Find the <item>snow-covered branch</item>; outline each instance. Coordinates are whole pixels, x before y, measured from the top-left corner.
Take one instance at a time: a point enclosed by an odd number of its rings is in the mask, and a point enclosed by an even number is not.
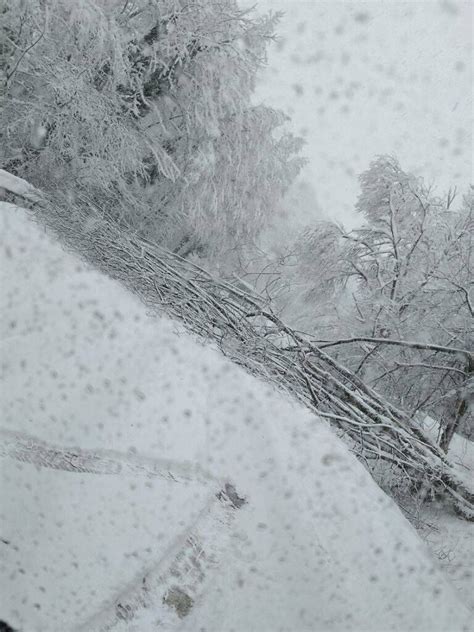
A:
[[[42,195],[38,190],[25,180],[8,172],[3,169],[0,169],[0,199],[3,197],[1,193],[2,189],[10,194],[17,196],[31,203],[38,203],[42,200]]]
[[[113,222],[104,220],[99,211],[91,224],[91,209],[76,205],[71,210],[46,199],[32,206],[35,218],[49,228],[63,244],[109,276],[120,281],[143,301],[151,311],[164,312],[183,323],[188,330],[208,340],[214,340],[225,355],[251,373],[286,391],[309,408],[331,420],[358,455],[366,462],[375,463],[381,459],[400,469],[415,484],[423,484],[448,496],[465,516],[470,517],[474,512],[473,492],[458,476],[457,471],[440,448],[434,445],[413,420],[364,383],[357,375],[335,360],[322,348],[284,323],[271,309],[265,300],[250,294],[232,284],[215,278],[202,268],[150,242],[127,232]],[[283,340],[294,349],[287,350],[281,346]],[[267,335],[269,324],[273,329],[273,335]]]
[[[433,351],[454,355],[464,355],[469,361],[474,361],[474,354],[466,349],[463,349],[414,341],[396,340],[388,338],[360,337],[351,337],[351,338],[329,341],[323,341],[313,340],[320,348],[324,348],[360,342],[365,342],[379,345],[381,344],[407,347],[420,350]]]

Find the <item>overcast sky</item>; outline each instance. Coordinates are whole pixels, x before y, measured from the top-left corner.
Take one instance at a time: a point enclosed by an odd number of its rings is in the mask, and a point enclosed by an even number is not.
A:
[[[319,207],[330,216],[350,221],[358,190],[357,175],[366,168],[374,155],[381,153],[392,153],[398,156],[403,167],[425,177],[428,182],[434,182],[439,192],[453,184],[465,189],[472,180],[472,3],[453,0],[429,0],[424,2],[376,1],[371,2],[302,0],[257,0],[257,10],[285,11],[277,32],[281,35],[279,42],[271,45],[267,70],[263,73],[258,95],[266,104],[279,107],[291,115],[295,131],[306,138],[305,152],[310,161],[303,177],[314,186]]]

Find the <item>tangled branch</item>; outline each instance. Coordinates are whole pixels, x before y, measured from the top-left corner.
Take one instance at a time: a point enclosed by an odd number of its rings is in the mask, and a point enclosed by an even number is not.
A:
[[[188,331],[208,340],[214,340],[226,356],[252,374],[268,381],[287,392],[317,414],[330,420],[374,474],[379,460],[387,462],[399,470],[419,488],[433,490],[451,500],[459,511],[468,519],[474,518],[474,495],[445,455],[405,413],[384,399],[352,372],[340,364],[307,337],[294,331],[280,320],[263,298],[247,293],[224,280],[218,280],[199,266],[140,237],[129,233],[99,215],[91,218],[91,209],[76,205],[72,210],[45,198],[38,202],[38,192],[21,180],[12,187],[12,176],[5,177],[3,186],[29,204],[35,218],[50,229],[59,239],[63,245],[112,278],[119,281],[140,298],[151,311],[166,314],[182,323]],[[0,172],[0,186],[4,172]]]

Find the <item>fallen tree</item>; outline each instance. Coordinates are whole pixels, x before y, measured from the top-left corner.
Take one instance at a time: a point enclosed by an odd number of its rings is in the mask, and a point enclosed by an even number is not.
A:
[[[438,494],[451,501],[458,512],[468,519],[474,519],[474,494],[447,457],[404,412],[388,402],[356,376],[306,337],[286,326],[262,297],[242,290],[223,280],[218,280],[199,266],[142,238],[125,231],[115,223],[104,218],[97,209],[82,203],[64,204],[48,199],[26,182],[0,169],[0,184],[7,192],[6,198],[13,206],[16,201],[32,211],[34,218],[51,231],[63,245],[112,278],[119,281],[140,298],[153,313],[165,313],[182,323],[188,330],[207,340],[213,340],[226,356],[253,374],[270,382],[289,393],[318,415],[329,420],[349,443],[352,449],[374,475],[381,460],[389,463],[419,490],[423,498],[430,494]]]

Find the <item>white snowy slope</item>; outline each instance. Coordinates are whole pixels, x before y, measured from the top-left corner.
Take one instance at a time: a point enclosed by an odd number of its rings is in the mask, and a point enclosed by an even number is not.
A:
[[[22,632],[61,632],[107,630],[147,632],[155,629],[218,632],[434,631],[451,632],[470,629],[469,614],[409,523],[323,422],[225,360],[214,348],[203,346],[166,318],[150,319],[142,306],[119,285],[88,269],[45,236],[22,212],[5,207],[0,215],[1,241],[1,305],[0,362],[1,431],[0,619]],[[216,496],[228,480],[247,503],[236,508]],[[196,587],[193,600],[172,601],[183,585]],[[178,552],[191,546],[197,573]],[[177,481],[161,478],[163,464],[178,473]],[[176,580],[177,586],[161,598],[160,586]]]

